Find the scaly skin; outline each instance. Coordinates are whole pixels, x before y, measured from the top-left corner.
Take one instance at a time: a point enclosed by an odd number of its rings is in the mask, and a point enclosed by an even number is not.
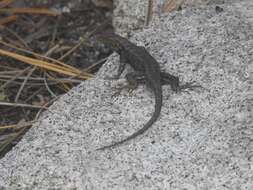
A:
[[[132,139],[142,134],[149,129],[152,125],[158,118],[160,114],[162,105],[162,84],[170,84],[173,90],[177,91],[179,88],[179,81],[178,77],[160,71],[159,63],[150,55],[144,47],[137,46],[126,39],[116,34],[111,33],[109,34],[101,34],[95,36],[95,41],[104,45],[119,54],[122,62],[130,64],[135,71],[135,75],[139,76],[143,76],[147,84],[153,91],[155,95],[155,109],[153,114],[149,121],[139,130],[128,137],[122,140],[106,146],[100,148],[97,150],[102,150],[114,147]],[[124,68],[124,65],[119,68],[119,75],[121,74]],[[128,81],[134,81],[133,79]]]

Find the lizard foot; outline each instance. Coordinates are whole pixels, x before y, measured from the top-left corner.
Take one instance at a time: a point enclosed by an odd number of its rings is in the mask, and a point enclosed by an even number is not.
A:
[[[113,87],[113,88],[116,92],[111,96],[113,97],[118,96],[121,92],[122,90],[127,89],[128,92],[131,93],[134,91],[135,88],[136,90],[137,86],[133,86],[130,84],[128,84],[120,87]]]
[[[202,88],[203,89],[205,88],[200,85],[196,84],[196,82],[194,81],[190,82],[188,82],[183,85],[180,85],[179,87],[179,91],[185,91],[186,89],[193,90],[197,88]]]
[[[126,81],[122,82],[122,80],[120,84],[119,82],[115,87],[112,87],[115,92],[112,96],[113,97],[114,97],[120,94],[122,90],[126,90],[125,89],[130,93],[132,93],[134,89],[135,90],[137,88],[138,84],[136,83],[126,83]]]

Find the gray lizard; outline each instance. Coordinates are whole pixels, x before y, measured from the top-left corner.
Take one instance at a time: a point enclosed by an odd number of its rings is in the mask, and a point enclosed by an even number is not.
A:
[[[138,81],[145,81],[148,86],[152,89],[155,95],[155,108],[154,112],[152,116],[149,120],[142,128],[123,140],[102,147],[96,150],[103,150],[109,148],[114,147],[132,139],[142,134],[149,129],[152,125],[158,118],[160,114],[162,105],[162,84],[168,84],[172,86],[172,90],[176,91],[180,90],[179,82],[179,78],[168,73],[162,72],[160,70],[159,64],[149,53],[144,47],[138,46],[132,43],[128,40],[116,34],[112,33],[106,33],[94,36],[95,41],[102,44],[113,51],[117,52],[120,56],[120,60],[121,64],[119,68],[118,73],[116,78],[118,78],[123,71],[126,63],[132,66],[135,72],[127,74],[126,78],[130,85],[136,87]]]

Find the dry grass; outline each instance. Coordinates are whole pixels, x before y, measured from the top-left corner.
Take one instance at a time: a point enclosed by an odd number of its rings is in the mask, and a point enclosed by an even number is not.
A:
[[[62,94],[68,91],[74,86],[82,81],[92,77],[91,70],[101,64],[105,60],[102,59],[95,63],[84,69],[80,69],[65,62],[70,60],[71,56],[75,55],[81,46],[89,46],[87,39],[93,32],[88,32],[74,44],[71,45],[63,43],[64,39],[56,39],[57,33],[57,20],[61,13],[45,8],[13,7],[14,0],[4,0],[0,2],[0,29],[1,33],[0,42],[0,112],[1,117],[0,122],[0,158],[6,151],[6,149],[16,143],[35,121],[39,119],[39,114],[49,106]],[[53,24],[52,30],[48,33],[47,28],[50,20],[56,21],[54,26]],[[37,49],[44,49],[44,52],[37,52]],[[46,48],[40,48],[41,43]]]

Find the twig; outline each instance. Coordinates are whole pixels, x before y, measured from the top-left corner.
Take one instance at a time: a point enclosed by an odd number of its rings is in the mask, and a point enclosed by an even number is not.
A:
[[[144,25],[147,26],[148,26],[151,18],[153,6],[153,0],[148,0],[148,5],[146,9],[146,12]]]
[[[1,13],[5,13],[20,14],[28,13],[31,14],[45,14],[49,16],[56,16],[60,14],[59,12],[58,14],[58,12],[43,8],[1,8],[0,11]]]
[[[11,29],[7,28],[9,27],[4,27],[4,29],[17,38],[25,47],[30,49],[28,45],[22,38],[22,37],[19,36],[16,32]]]
[[[57,17],[56,22],[53,28],[52,38],[50,44],[54,44],[56,37],[56,35],[58,31],[59,23],[59,18],[61,17]]]
[[[56,84],[61,82],[66,83],[79,83],[83,81],[83,80],[74,79],[70,78],[60,78],[59,80],[58,78],[58,82],[48,82],[48,84]],[[44,78],[40,77],[31,77],[27,80],[32,81],[44,81]],[[12,80],[13,76],[14,75],[1,75],[0,73],[0,81],[2,77],[2,79],[9,79],[11,78]],[[23,80],[27,77],[22,77],[22,76],[20,77],[16,77],[16,79]],[[47,80],[52,81],[57,81],[56,79],[52,79],[48,78]],[[94,66],[95,68],[95,65],[91,65]],[[5,81],[7,80],[2,80]],[[19,75],[19,72],[18,73]]]
[[[87,72],[91,70],[93,68],[102,63],[108,59],[108,57],[101,59],[96,62],[83,70],[81,73],[83,72]]]
[[[18,128],[20,128],[18,129],[32,125],[33,123],[37,121],[38,120],[33,120],[31,121],[22,123],[22,124],[19,123],[14,125],[0,126],[0,130],[4,129],[8,129],[15,128],[13,129]]]
[[[57,97],[54,93],[50,88],[48,85],[47,80],[44,72],[44,83],[48,92],[50,93],[52,97]]]
[[[2,0],[0,3],[0,8],[1,8],[5,7],[9,5],[14,1],[12,0]]]
[[[40,87],[39,89],[34,92],[24,101],[25,103],[29,101],[30,100],[35,96],[41,91],[45,88]]]
[[[16,78],[20,76],[24,73],[28,71],[31,67],[27,67],[27,68],[22,71],[24,72],[21,72],[15,76],[14,76],[9,80],[1,86],[0,85],[0,89],[3,89],[4,88],[9,84],[15,80],[16,80]]]
[[[44,103],[45,108],[43,107],[38,111],[35,117],[35,120],[39,120],[38,119],[43,109],[46,109],[50,112],[55,113],[57,112],[53,112],[46,108],[46,106],[50,105],[52,103],[60,97],[62,96],[58,96],[52,99],[48,102],[45,104]]]
[[[37,57],[37,56],[41,58],[45,58],[43,59],[51,61],[54,63],[56,63],[62,66],[64,66],[60,68],[66,70],[65,68],[68,68],[78,73],[79,70],[74,67],[73,67],[62,62],[52,58],[44,56],[34,52],[20,48],[17,47],[7,43],[1,40],[0,39],[0,44],[2,44],[8,47],[10,47],[14,49],[18,50],[22,52],[30,54]],[[88,73],[82,73],[85,74],[88,78],[91,77],[92,77],[92,75]]]
[[[80,39],[80,41],[73,47],[71,49],[58,59],[60,61],[61,61],[66,57],[72,53],[79,47],[80,47],[80,46],[84,41],[84,39]]]
[[[17,16],[15,15],[11,15],[6,17],[5,17],[0,20],[0,25],[2,26],[15,21],[17,20]]]
[[[21,93],[29,78],[36,69],[36,67],[33,67],[29,72],[23,82],[19,89],[14,101],[17,102],[18,102],[19,97]]]
[[[23,70],[11,70],[9,71],[0,71],[0,77],[5,76],[5,74],[12,74],[11,76],[13,76],[13,74],[19,74],[17,73],[23,72]]]
[[[78,74],[76,76],[72,76],[68,78],[72,80],[74,78],[79,77],[79,75],[83,75],[82,74],[87,72],[91,70],[93,68],[100,64],[108,59],[108,57],[104,58],[91,65],[83,70]]]
[[[5,102],[0,102],[0,106],[4,106],[19,107],[23,107],[34,108],[43,109],[47,109],[47,107],[43,106],[32,105],[28,104],[15,103]]]
[[[11,142],[12,142],[16,139],[22,134],[24,134],[22,133],[26,130],[25,126],[24,128],[22,128],[19,132],[11,134],[8,138],[8,139],[4,141],[4,142],[0,147],[0,155],[1,157],[2,153],[7,146],[11,144]]]

